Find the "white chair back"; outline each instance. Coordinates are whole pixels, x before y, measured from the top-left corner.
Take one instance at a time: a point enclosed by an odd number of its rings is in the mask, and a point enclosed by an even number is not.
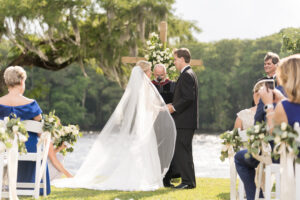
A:
[[[31,161],[35,162],[36,166],[35,177],[35,183],[26,183],[22,182],[22,183],[17,182],[16,177],[11,177],[11,173],[9,179],[13,180],[15,186],[9,188],[9,191],[14,191],[15,188],[17,195],[29,195],[37,199],[39,196],[40,188],[43,188],[44,197],[47,193],[46,168],[49,147],[51,139],[50,133],[43,133],[42,128],[44,123],[31,120],[27,120],[23,121],[25,125],[26,130],[32,132],[36,133],[40,135],[37,145],[37,152],[33,153],[19,154],[17,151],[14,155],[14,158],[18,158],[19,161]],[[1,166],[4,160],[4,156],[0,157],[0,176],[3,171],[3,165]],[[3,193],[1,189],[0,196],[1,199],[1,191],[2,193],[2,197],[11,198],[9,192],[4,192]],[[17,170],[17,161],[13,169]],[[17,197],[17,196],[12,199],[17,199]],[[1,183],[3,182],[1,178]],[[43,180],[43,183],[40,181]],[[0,186],[2,188],[2,184]]]
[[[295,177],[296,181],[295,179],[296,185],[296,198],[297,200],[300,199],[300,164],[296,163],[295,166]],[[298,133],[298,138],[295,140],[298,142],[300,142],[300,127],[298,122],[297,121],[294,125],[294,131],[295,129]]]

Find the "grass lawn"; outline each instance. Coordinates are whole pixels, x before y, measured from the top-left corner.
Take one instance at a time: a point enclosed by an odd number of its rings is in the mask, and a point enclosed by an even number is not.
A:
[[[67,200],[130,200],[230,200],[230,179],[210,178],[197,178],[197,185],[196,189],[188,190],[179,190],[169,189],[163,188],[156,191],[150,192],[132,192],[110,191],[102,191],[83,189],[59,189],[54,187],[50,188],[52,189],[51,195],[44,199]],[[30,197],[22,197],[19,199],[33,199]]]

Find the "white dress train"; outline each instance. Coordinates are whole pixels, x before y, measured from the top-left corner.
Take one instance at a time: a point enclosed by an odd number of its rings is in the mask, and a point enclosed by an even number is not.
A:
[[[83,188],[102,190],[146,191],[155,190],[163,186],[162,180],[170,165],[174,153],[176,134],[176,130],[174,122],[164,102],[159,93],[140,67],[136,66],[133,69],[126,89],[120,101],[112,115],[99,135],[87,156],[74,178],[68,178],[55,180],[51,183],[56,187]]]

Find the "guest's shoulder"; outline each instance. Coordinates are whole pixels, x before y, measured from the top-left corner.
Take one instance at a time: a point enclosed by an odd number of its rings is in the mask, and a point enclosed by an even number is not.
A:
[[[253,111],[251,109],[247,108],[248,109],[244,109],[238,112],[237,115],[239,117],[247,115],[248,115]]]
[[[28,97],[23,97],[24,103],[27,104],[35,103],[37,102],[33,99],[27,98]]]

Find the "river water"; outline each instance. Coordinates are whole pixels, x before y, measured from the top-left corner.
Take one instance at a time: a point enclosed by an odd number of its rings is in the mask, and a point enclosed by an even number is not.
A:
[[[221,141],[218,135],[202,134],[195,134],[193,141],[193,155],[196,174],[197,177],[227,178],[229,178],[229,167],[228,160],[221,162],[219,158],[221,149]],[[96,134],[86,134],[81,138],[80,138],[74,147],[74,152],[66,154],[64,166],[74,175],[84,160],[89,150],[92,146],[94,142],[98,135]]]

